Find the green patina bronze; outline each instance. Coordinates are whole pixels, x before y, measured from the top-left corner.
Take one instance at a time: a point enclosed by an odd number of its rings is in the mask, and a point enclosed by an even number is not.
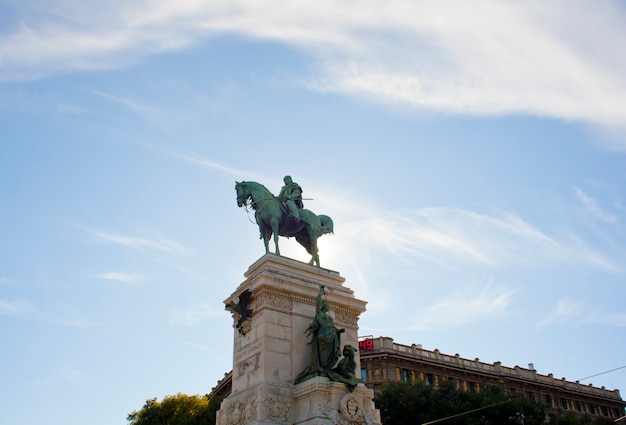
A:
[[[231,312],[236,322],[236,327],[240,335],[245,335],[249,326],[245,326],[247,321],[249,321],[253,311],[249,306],[252,300],[252,293],[248,290],[246,290],[238,296],[236,300],[225,303],[225,309]]]
[[[351,392],[355,389],[358,384],[362,382],[362,380],[355,377],[356,369],[355,353],[357,349],[349,345],[344,345],[343,352],[344,358],[340,360],[336,367],[326,373],[331,380],[345,383],[348,388]]]
[[[295,383],[297,384],[317,376],[325,376],[334,381],[345,383],[351,392],[361,380],[355,377],[356,364],[354,357],[356,349],[349,345],[345,345],[343,351],[344,358],[337,364],[340,354],[340,336],[346,330],[335,328],[333,320],[329,313],[330,305],[323,298],[325,287],[321,286],[316,301],[316,313],[312,322],[307,328],[305,333],[311,336],[308,366],[297,376]]]
[[[302,189],[299,184],[293,182],[291,176],[284,176],[284,181],[285,185],[281,189],[277,199],[288,209],[290,219],[296,222],[300,221],[298,209],[303,209],[302,194]]]
[[[265,246],[265,252],[269,253],[269,240],[273,235],[275,246],[275,254],[280,255],[278,236],[293,237],[313,256],[308,264],[320,266],[317,242],[318,238],[324,234],[333,233],[333,222],[331,218],[325,215],[317,215],[307,209],[303,208],[301,187],[292,181],[291,177],[285,176],[285,183],[278,197],[274,196],[265,186],[255,182],[236,182],[237,202],[239,207],[250,205],[255,211],[255,219]]]

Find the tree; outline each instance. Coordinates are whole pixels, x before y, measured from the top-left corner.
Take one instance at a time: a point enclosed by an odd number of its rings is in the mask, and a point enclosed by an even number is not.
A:
[[[607,425],[612,422],[604,418],[581,417],[571,414],[555,414],[545,405],[515,392],[507,391],[501,386],[485,386],[479,393],[459,390],[453,379],[441,383],[438,387],[428,386],[421,382],[401,383],[394,383],[383,386],[374,399],[381,414],[382,423],[386,425],[417,425],[448,418],[436,423],[443,425],[513,425],[522,423],[526,425],[543,425],[547,422],[551,425]]]
[[[129,414],[127,419],[131,425],[215,425],[216,419],[216,413],[219,408],[222,398],[209,396],[189,395],[179,393],[174,396],[166,396],[160,403],[156,398],[148,399],[142,408]]]

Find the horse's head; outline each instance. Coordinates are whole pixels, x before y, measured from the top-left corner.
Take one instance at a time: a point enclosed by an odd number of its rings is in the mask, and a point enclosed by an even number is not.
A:
[[[247,190],[247,187],[246,182],[236,182],[235,191],[236,189],[237,197],[237,201],[238,207],[242,207],[246,202],[250,194],[249,190]]]
[[[329,216],[325,215],[321,215],[317,216],[319,217],[321,224],[320,232],[320,236],[324,234],[333,234],[334,232],[334,224],[332,220]]]

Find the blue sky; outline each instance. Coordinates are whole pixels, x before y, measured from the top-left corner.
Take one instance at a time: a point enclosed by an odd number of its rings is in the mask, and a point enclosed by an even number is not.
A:
[[[360,335],[391,336],[398,342],[510,366],[534,364],[539,373],[575,380],[625,366],[626,294],[626,55],[626,8],[619,1],[584,1],[363,2],[181,1],[85,2],[4,0],[0,4],[0,297],[0,423],[123,424],[128,413],[141,407],[146,399],[175,393],[206,394],[232,365],[232,320],[222,303],[242,280],[245,270],[264,253],[255,223],[235,202],[234,181],[257,180],[277,194],[287,173],[304,188],[306,208],[333,217],[336,232],[319,240],[322,266],[338,271],[369,309],[360,318]],[[626,392],[626,368],[580,381]],[[283,254],[307,262],[309,257],[292,239],[280,241]]]

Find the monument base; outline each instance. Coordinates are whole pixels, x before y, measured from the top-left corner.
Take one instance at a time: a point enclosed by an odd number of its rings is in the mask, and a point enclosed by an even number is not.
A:
[[[366,388],[363,384],[359,384],[353,392],[349,392],[344,384],[332,381],[324,377],[316,377],[295,386],[293,392],[296,408],[296,417],[293,425],[381,425],[380,414],[375,407],[373,400],[373,391]]]
[[[351,346],[355,350],[354,373],[360,372],[360,361],[358,357],[358,317],[365,309],[365,302],[355,298],[353,291],[343,285],[344,279],[336,272],[312,266],[293,260],[271,254],[267,254],[254,263],[243,276],[247,277],[224,303],[234,313],[232,393],[223,400],[217,416],[217,425],[291,424],[314,425],[328,424],[339,425],[380,425],[380,417],[373,403],[373,392],[360,383],[351,393],[344,383],[334,382],[325,377],[318,377],[293,385],[298,375],[308,367],[311,345],[307,330],[316,315],[322,287],[328,315],[337,329],[341,329],[341,346]]]
[[[263,384],[259,384],[240,392],[230,395],[222,402],[220,410],[217,413],[216,425],[229,425],[251,424],[259,425],[292,424],[294,415],[294,404],[292,394],[292,389],[282,386]]]

